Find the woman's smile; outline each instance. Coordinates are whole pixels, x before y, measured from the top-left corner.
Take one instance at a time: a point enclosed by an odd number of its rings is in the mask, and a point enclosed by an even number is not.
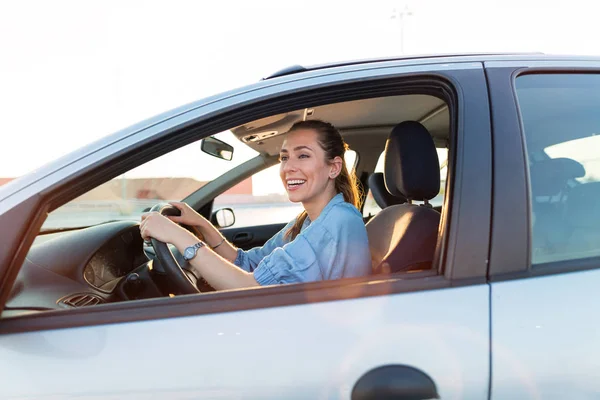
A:
[[[293,191],[297,190],[301,187],[306,183],[306,180],[300,179],[288,179],[287,182],[287,190],[289,191]]]

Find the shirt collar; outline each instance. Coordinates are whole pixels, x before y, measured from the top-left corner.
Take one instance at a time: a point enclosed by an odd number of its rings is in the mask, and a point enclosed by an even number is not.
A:
[[[345,201],[342,193],[338,193],[332,198],[321,212],[319,215],[318,219],[321,215],[325,215],[331,208],[337,204],[341,203]],[[309,217],[308,214],[302,227],[306,227],[312,222]]]

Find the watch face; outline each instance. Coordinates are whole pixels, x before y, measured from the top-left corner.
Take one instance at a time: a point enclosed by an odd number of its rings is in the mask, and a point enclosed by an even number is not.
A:
[[[194,257],[196,252],[195,253],[195,249],[191,247],[187,247],[184,253],[184,257],[187,259],[190,259]]]

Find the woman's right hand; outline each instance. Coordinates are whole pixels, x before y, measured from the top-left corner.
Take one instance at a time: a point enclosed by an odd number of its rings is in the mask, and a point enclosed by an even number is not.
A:
[[[174,222],[184,224],[190,226],[196,226],[200,228],[204,227],[206,224],[210,224],[208,220],[191,208],[187,203],[179,202],[170,202],[170,204],[180,210],[181,214],[180,216],[169,216],[168,218]]]

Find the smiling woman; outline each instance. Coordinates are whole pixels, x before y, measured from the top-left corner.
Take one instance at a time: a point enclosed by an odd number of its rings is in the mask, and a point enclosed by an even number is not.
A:
[[[280,174],[282,182],[288,193],[290,202],[302,203],[303,212],[261,247],[245,251],[230,244],[211,223],[183,203],[173,203],[181,212],[181,216],[166,217],[158,213],[144,214],[140,228],[141,234],[146,240],[152,238],[173,244],[190,264],[196,276],[202,276],[214,289],[233,289],[261,285],[296,283],[366,276],[371,268],[371,260],[366,230],[358,208],[358,192],[356,178],[349,172],[343,159],[347,146],[338,130],[330,124],[321,121],[313,120],[295,123],[287,134],[280,151]],[[206,242],[200,240],[190,232],[180,227],[176,223],[197,227]],[[214,243],[212,250],[206,243]]]
[[[299,233],[306,218],[314,219],[319,215],[312,209],[319,210],[337,193],[342,193],[345,201],[357,207],[359,198],[357,182],[354,173],[349,173],[344,158],[348,146],[343,140],[339,132],[333,125],[317,120],[299,122],[293,125],[283,146],[280,153],[281,166],[280,171],[281,178],[288,191],[291,202],[302,202],[304,210],[299,216],[289,234],[292,239]]]

